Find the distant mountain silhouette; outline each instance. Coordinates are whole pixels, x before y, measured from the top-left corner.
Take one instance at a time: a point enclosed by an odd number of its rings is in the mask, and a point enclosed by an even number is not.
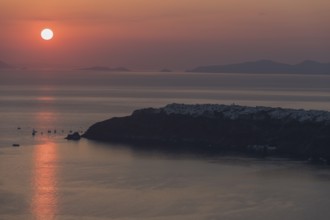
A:
[[[111,68],[104,66],[91,66],[93,67],[82,68],[78,70],[86,70],[101,71],[105,71],[120,72],[129,72],[130,70],[124,67]]]
[[[326,74],[330,74],[330,63],[322,63],[314,61],[310,61],[308,60],[298,64],[294,65],[276,62],[269,60],[260,60],[258,61],[246,62],[233,64],[223,65],[202,66],[186,71],[189,72],[195,72],[218,73],[305,73]]]
[[[0,61],[0,69],[9,69],[14,67],[2,61]]]

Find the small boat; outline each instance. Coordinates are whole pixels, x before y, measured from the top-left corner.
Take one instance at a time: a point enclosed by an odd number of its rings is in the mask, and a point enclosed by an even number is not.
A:
[[[33,129],[32,134],[34,137],[37,132],[35,129],[34,129]]]
[[[13,147],[19,147],[21,145],[19,144],[12,144]]]

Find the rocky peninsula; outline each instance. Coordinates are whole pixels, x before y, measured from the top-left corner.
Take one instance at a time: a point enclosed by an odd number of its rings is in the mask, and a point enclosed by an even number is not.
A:
[[[251,107],[235,105],[226,105],[208,104],[198,105],[170,104],[161,108],[149,108],[134,111],[130,116],[109,119],[92,125],[82,137],[95,140],[117,142],[132,143],[136,144],[141,143],[164,144],[173,147],[187,146],[191,149],[200,149],[211,151],[251,153],[266,156],[279,155],[315,161],[330,161],[330,112],[315,110],[290,109],[266,107]]]

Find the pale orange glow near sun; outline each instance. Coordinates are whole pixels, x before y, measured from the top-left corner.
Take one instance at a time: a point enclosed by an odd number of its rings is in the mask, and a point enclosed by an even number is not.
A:
[[[54,35],[53,31],[51,29],[47,28],[46,28],[42,30],[41,33],[41,37],[42,39],[47,41],[52,39]]]

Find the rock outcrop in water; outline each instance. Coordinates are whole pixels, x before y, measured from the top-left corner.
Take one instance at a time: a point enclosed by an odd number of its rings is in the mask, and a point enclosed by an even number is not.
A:
[[[177,146],[188,145],[192,148],[202,148],[211,150],[245,152],[258,151],[264,154],[273,154],[289,156],[306,159],[309,158],[317,160],[324,158],[330,161],[330,112],[313,110],[300,110],[265,107],[249,107],[234,105],[210,105],[212,104],[197,105],[171,104],[161,108],[152,108],[137,110],[130,116],[118,118],[114,118],[101,122],[96,123],[87,130],[83,137],[90,139],[105,141],[114,141],[136,143],[164,143]]]
[[[74,132],[73,134],[68,134],[66,138],[64,139],[71,140],[80,140],[81,136],[78,132]]]

